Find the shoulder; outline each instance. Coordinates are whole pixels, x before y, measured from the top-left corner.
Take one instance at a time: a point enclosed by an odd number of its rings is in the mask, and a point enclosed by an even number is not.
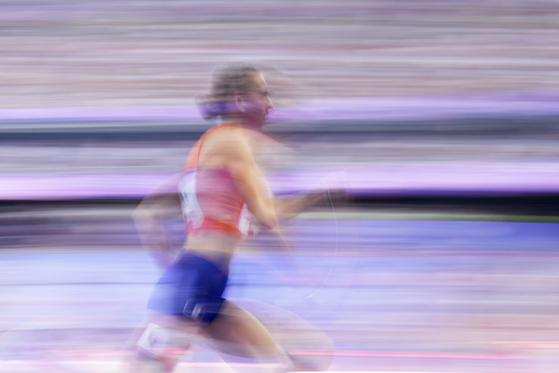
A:
[[[243,141],[246,137],[246,133],[244,129],[238,126],[230,125],[220,125],[222,126],[217,126],[209,130],[207,133],[208,134],[207,139],[208,140],[212,139],[222,141]]]
[[[211,143],[223,146],[225,150],[226,149],[231,146],[236,147],[243,147],[248,144],[248,137],[246,131],[242,128],[235,126],[221,126],[223,127],[216,128],[211,134],[204,142],[206,145]]]
[[[225,161],[236,159],[248,159],[252,158],[252,151],[248,135],[247,130],[236,126],[222,126],[213,130],[212,131],[211,136],[207,136],[203,142],[202,151],[206,157],[212,157],[216,156],[220,158],[225,157]]]

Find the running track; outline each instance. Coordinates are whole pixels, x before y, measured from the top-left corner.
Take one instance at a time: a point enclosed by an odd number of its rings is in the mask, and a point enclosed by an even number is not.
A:
[[[557,288],[559,273],[557,266],[559,235],[556,224],[530,223],[346,220],[335,222],[331,220],[300,220],[293,221],[290,233],[296,252],[297,269],[263,237],[249,244],[233,265],[228,297],[243,303],[257,315],[265,303],[295,313],[326,332],[337,343],[332,371],[484,373],[556,372],[558,351],[557,331],[559,327]],[[5,250],[0,257],[0,327],[4,331],[0,338],[0,372],[109,372],[116,367],[120,346],[140,319],[152,285],[159,275],[145,254],[122,246],[81,249],[77,243],[74,247],[40,247]],[[182,365],[179,371],[221,371],[220,360],[202,345]],[[270,326],[286,341],[298,330],[285,328],[288,323],[280,312],[268,314]],[[327,354],[332,352],[287,346],[301,354]],[[240,370],[255,371],[258,366],[236,361]],[[272,246],[271,251],[254,251],[258,245]],[[113,220],[115,226],[128,224]]]

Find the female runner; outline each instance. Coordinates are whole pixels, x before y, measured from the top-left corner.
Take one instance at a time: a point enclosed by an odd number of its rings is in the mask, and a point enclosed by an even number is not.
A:
[[[171,373],[178,361],[177,357],[165,354],[160,347],[189,344],[196,335],[208,336],[219,350],[228,354],[264,361],[280,362],[281,370],[314,369],[310,365],[298,363],[278,345],[268,330],[248,311],[222,297],[227,281],[231,259],[245,236],[250,234],[254,225],[277,231],[279,218],[285,213],[293,212],[293,207],[305,205],[302,199],[282,204],[274,199],[267,182],[254,159],[255,152],[269,139],[259,131],[273,106],[268,96],[267,85],[263,75],[254,66],[234,65],[223,68],[214,74],[210,98],[202,107],[204,118],[219,116],[223,124],[214,126],[201,137],[191,150],[186,160],[182,173],[164,183],[160,189],[143,200],[133,215],[144,244],[154,252],[157,262],[166,269],[150,297],[147,314],[140,328],[135,331],[129,342],[135,344],[137,352],[130,366],[130,372],[147,372],[154,363],[158,368]],[[178,206],[182,208],[188,234],[182,253],[173,264],[160,221]],[[329,358],[314,367],[320,369],[328,368]]]

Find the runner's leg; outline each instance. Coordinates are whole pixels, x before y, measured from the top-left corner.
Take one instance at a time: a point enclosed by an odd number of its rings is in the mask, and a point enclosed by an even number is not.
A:
[[[294,371],[327,371],[333,360],[334,344],[332,340],[321,330],[298,315],[285,309],[263,302],[251,299],[236,299],[237,304],[247,310],[259,320],[270,333],[276,342],[286,351],[294,350],[319,350],[324,353],[319,356],[311,356],[293,351],[292,355],[288,353],[291,359]]]
[[[225,301],[217,318],[203,329],[211,339],[211,344],[221,352],[226,354],[254,359],[258,361],[275,362],[281,364],[279,367],[270,368],[270,371],[279,372],[283,372],[290,371],[292,368],[290,359],[283,349],[279,346],[270,333],[253,315],[241,307],[229,301]]]

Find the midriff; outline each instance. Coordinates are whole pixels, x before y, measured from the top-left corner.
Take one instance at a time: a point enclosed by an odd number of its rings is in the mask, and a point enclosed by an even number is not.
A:
[[[228,275],[229,271],[230,262],[233,255],[242,242],[243,238],[236,234],[217,229],[201,229],[189,233],[183,249],[201,257],[211,262],[225,274]]]

